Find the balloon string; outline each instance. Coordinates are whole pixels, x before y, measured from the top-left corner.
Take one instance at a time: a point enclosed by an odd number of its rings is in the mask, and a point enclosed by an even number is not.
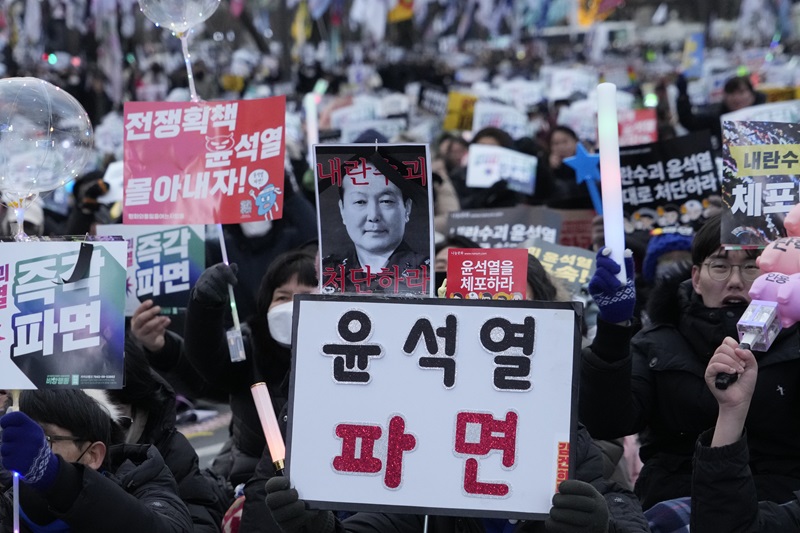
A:
[[[191,60],[188,48],[188,32],[182,32],[177,34],[181,41],[184,58],[187,74],[191,99],[192,103],[201,101],[197,94],[192,69]]]

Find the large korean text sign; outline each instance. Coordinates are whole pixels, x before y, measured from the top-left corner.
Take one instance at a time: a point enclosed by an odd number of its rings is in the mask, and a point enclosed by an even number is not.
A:
[[[93,242],[85,257],[90,259],[85,275],[79,280],[67,283],[76,267],[82,245],[77,242],[0,243],[0,389],[67,388],[123,388],[125,277],[126,242],[112,242]]]
[[[124,223],[153,224],[184,224],[237,223],[281,218],[283,214],[284,141],[285,97],[253,100],[191,103],[133,102],[125,104],[124,123]]]
[[[558,482],[569,476],[569,441],[575,422],[574,386],[579,333],[577,304],[423,299],[402,300],[336,296],[307,295],[295,297],[294,352],[288,438],[288,474],[302,497],[316,507],[353,510],[379,509],[385,511],[540,519],[548,513]]]

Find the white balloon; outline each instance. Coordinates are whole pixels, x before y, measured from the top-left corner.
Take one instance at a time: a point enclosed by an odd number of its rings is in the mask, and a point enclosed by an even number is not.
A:
[[[216,10],[220,4],[220,0],[139,0],[140,7],[145,16],[157,25],[164,27],[176,33],[182,33],[208,19]]]
[[[41,193],[55,189],[74,179],[82,173],[91,156],[93,143],[93,130],[88,116],[80,104],[65,91],[43,80],[35,78],[8,78],[0,80],[0,192],[5,203],[23,205],[24,201]]]

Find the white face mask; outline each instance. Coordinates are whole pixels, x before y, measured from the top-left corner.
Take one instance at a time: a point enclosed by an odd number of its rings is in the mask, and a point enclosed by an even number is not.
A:
[[[251,238],[264,236],[269,232],[272,226],[272,222],[269,220],[261,220],[257,221],[240,223],[240,227],[245,237]]]
[[[269,310],[267,314],[268,325],[270,334],[275,341],[282,346],[291,348],[292,340],[293,310],[293,302],[288,302],[276,306]]]

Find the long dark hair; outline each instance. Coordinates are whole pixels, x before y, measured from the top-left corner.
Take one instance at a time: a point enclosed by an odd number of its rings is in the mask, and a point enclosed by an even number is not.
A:
[[[248,324],[252,331],[257,367],[262,374],[259,378],[270,384],[280,384],[290,367],[290,353],[289,349],[282,347],[270,336],[267,315],[275,290],[287,282],[295,276],[300,284],[311,286],[316,286],[318,282],[314,256],[303,250],[291,250],[276,257],[270,265],[262,279],[257,298],[256,313],[248,319]]]

